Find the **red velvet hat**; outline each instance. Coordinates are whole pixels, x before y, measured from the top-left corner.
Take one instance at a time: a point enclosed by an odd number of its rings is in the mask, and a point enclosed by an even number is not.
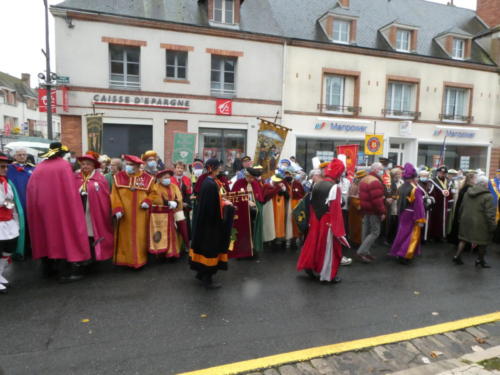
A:
[[[81,156],[76,159],[80,162],[84,160],[88,160],[94,163],[95,168],[100,168],[101,164],[100,163],[94,156],[94,155],[88,153],[86,154]]]
[[[328,165],[325,169],[324,173],[326,177],[329,177],[333,179],[337,179],[341,176],[345,169],[345,167],[344,163],[340,160],[336,158],[334,158]]]
[[[3,153],[0,152],[0,161],[5,162],[9,164],[10,164],[14,161],[13,160]]]
[[[144,164],[144,161],[139,158],[139,157],[132,155],[124,155],[124,160],[127,161],[134,163],[139,165]]]
[[[172,176],[174,176],[174,170],[170,169],[167,169],[157,172],[156,177],[159,178],[168,173],[169,174]]]

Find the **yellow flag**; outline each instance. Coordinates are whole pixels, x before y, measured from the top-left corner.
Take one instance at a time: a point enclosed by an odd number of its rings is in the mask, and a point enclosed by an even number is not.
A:
[[[368,155],[379,155],[383,154],[383,147],[384,137],[383,135],[373,134],[366,134],[365,137],[365,154]]]

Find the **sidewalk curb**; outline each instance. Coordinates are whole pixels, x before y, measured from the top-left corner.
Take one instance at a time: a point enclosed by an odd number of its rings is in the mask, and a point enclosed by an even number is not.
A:
[[[230,375],[253,371],[283,365],[289,363],[302,362],[315,358],[327,356],[350,351],[354,351],[371,347],[405,341],[411,340],[417,338],[445,333],[447,332],[461,330],[470,327],[500,321],[500,311],[494,313],[462,319],[450,322],[404,331],[379,336],[312,348],[259,358],[195,371],[181,373],[177,375]]]

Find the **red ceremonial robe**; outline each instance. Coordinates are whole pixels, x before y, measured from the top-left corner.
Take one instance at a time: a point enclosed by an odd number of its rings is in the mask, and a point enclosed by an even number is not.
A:
[[[112,223],[110,193],[109,185],[105,177],[96,169],[91,176],[86,181],[81,172],[76,174],[77,186],[79,190],[85,189],[87,193],[87,203],[90,214],[91,221],[95,246],[94,245],[95,260],[102,261],[112,258],[114,251],[114,236]],[[85,182],[86,186],[82,187]]]
[[[70,163],[60,157],[45,160],[34,170],[27,187],[27,210],[33,258],[65,259],[69,262],[81,262],[91,258],[88,236],[82,203]]]
[[[341,191],[339,185],[332,185],[328,198],[328,210],[319,219],[311,206],[309,230],[298,261],[297,270],[310,270],[319,275],[320,281],[331,281],[336,277],[342,256],[342,245],[348,245],[345,238],[345,232],[341,204]]]

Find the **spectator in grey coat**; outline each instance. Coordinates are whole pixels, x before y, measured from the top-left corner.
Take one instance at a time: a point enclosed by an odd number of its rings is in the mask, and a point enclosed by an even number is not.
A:
[[[488,186],[488,179],[485,175],[477,177],[477,184],[471,187],[464,196],[462,204],[460,208],[459,237],[460,242],[468,242],[477,247],[478,253],[478,257],[475,263],[476,267],[491,268],[485,261],[485,255],[487,246],[492,242],[494,233],[496,228],[496,209],[493,197],[489,191]]]

